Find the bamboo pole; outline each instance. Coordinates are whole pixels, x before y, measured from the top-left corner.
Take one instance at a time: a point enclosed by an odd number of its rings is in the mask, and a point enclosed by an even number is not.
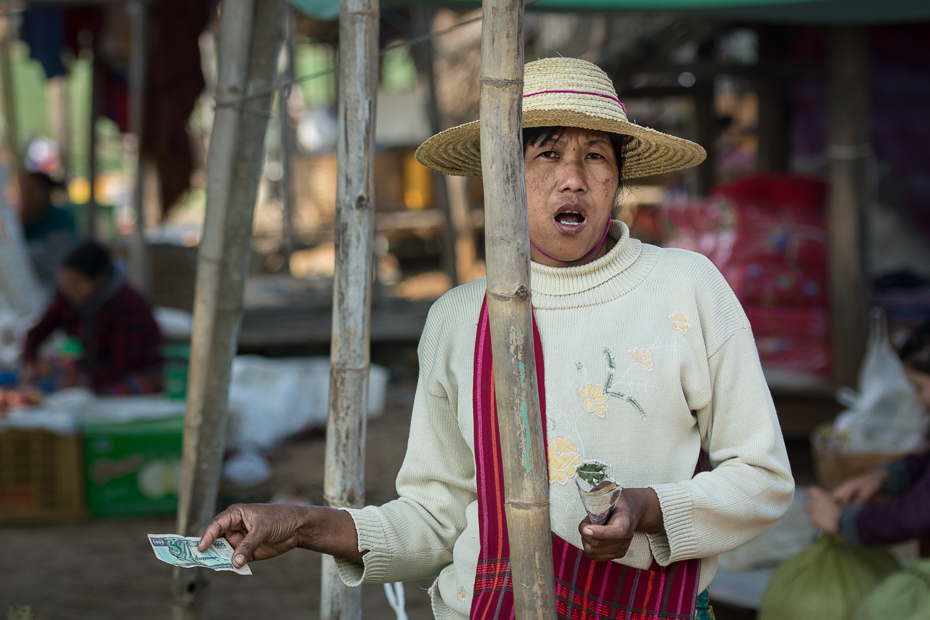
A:
[[[217,89],[217,106],[207,164],[207,209],[203,237],[199,250],[186,418],[184,433],[182,479],[178,513],[178,531],[186,535],[198,535],[214,515],[225,443],[229,379],[241,321],[244,286],[249,261],[253,214],[264,155],[264,139],[268,122],[280,44],[283,37],[283,0],[225,0],[222,6]],[[193,620],[201,617],[207,571],[174,569],[173,616],[176,620]]]
[[[131,267],[130,275],[134,284],[144,292],[151,294],[151,268],[150,253],[145,234],[146,222],[144,204],[144,168],[140,153],[141,140],[144,122],[145,87],[148,55],[148,29],[150,8],[148,0],[132,0],[127,6],[131,19],[133,42],[130,66],[130,80],[131,130],[135,137],[134,175],[131,198],[131,204],[136,218],[130,245]]]
[[[503,457],[505,509],[509,533],[516,620],[554,620],[556,616],[547,469],[543,444],[532,325],[529,234],[522,147],[523,39],[523,0],[483,0],[480,96],[480,133],[483,183],[485,195],[485,233],[487,253],[487,301],[491,333],[497,405]]]
[[[327,430],[324,493],[327,505],[333,507],[361,507],[364,503],[365,442],[370,362],[369,354],[371,291],[373,276],[373,242],[375,234],[374,157],[375,115],[378,81],[379,0],[342,0],[340,7],[338,136],[337,149],[338,170],[336,195],[334,300],[331,354],[330,394]],[[361,593],[359,588],[349,588],[341,582],[332,557],[324,555],[321,594],[321,620],[351,620],[361,618]]]
[[[3,17],[3,29],[0,35],[0,85],[2,85],[2,101],[5,143],[11,159],[10,172],[11,181],[18,185],[18,176],[23,168],[23,161],[18,142],[18,112],[16,106],[12,72],[12,66],[10,45],[12,41],[13,34],[9,15]]]
[[[864,274],[863,221],[868,195],[866,164],[871,155],[869,113],[868,34],[864,26],[839,26],[831,29],[828,67],[829,73],[829,180],[828,217],[830,232],[830,294],[832,321],[832,359],[834,383],[838,386],[856,387],[859,367],[865,353],[867,326],[867,286]]]

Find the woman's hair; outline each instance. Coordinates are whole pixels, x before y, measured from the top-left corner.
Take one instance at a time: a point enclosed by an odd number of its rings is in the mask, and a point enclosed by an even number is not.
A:
[[[919,325],[905,342],[900,349],[899,354],[902,363],[916,371],[926,374],[930,374],[930,319]]]
[[[523,128],[522,133],[522,142],[524,153],[529,145],[534,146],[544,144],[550,141],[557,141],[562,135],[567,127],[555,126],[557,127],[539,127]],[[604,132],[610,140],[614,152],[617,165],[619,181],[618,191],[622,184],[623,154],[624,136],[612,133]]]
[[[61,268],[69,268],[77,271],[88,278],[94,279],[102,275],[107,276],[113,274],[113,265],[108,251],[101,245],[93,241],[86,241],[75,248],[62,264]]]

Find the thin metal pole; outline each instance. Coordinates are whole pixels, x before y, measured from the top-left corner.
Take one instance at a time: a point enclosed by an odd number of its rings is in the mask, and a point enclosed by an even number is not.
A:
[[[505,508],[510,545],[516,620],[556,620],[547,466],[543,444],[533,336],[530,276],[530,246],[522,147],[523,37],[524,0],[483,0],[480,94],[480,138],[486,216],[485,233],[487,253],[487,299],[492,345],[497,406],[503,458]]]
[[[375,118],[378,82],[379,0],[342,0],[340,7],[339,78],[336,217],[334,234],[336,259],[331,356],[330,395],[327,430],[324,496],[328,506],[358,508],[364,504],[365,437],[369,382],[370,315],[373,274],[373,243],[375,234],[374,157]],[[320,620],[355,620],[361,617],[361,591],[357,588],[349,588],[341,583],[332,557],[323,556]]]
[[[203,238],[199,250],[183,453],[182,480],[178,513],[178,530],[185,535],[199,535],[215,513],[226,432],[228,394],[232,360],[236,352],[249,259],[254,208],[264,155],[264,139],[270,115],[272,89],[277,76],[276,65],[283,34],[283,0],[225,0],[222,5],[216,112],[207,163],[207,208]],[[193,620],[201,617],[207,571],[174,569],[174,620]]]

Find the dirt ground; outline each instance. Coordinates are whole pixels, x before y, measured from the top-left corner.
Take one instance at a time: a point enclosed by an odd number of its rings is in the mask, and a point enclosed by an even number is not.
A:
[[[0,618],[5,618],[9,607],[31,605],[35,620],[168,620],[171,612],[171,567],[155,559],[145,534],[176,532],[174,518],[137,520],[99,520],[68,524],[0,528]],[[246,577],[228,573],[210,573],[212,580],[206,599],[205,618],[273,618],[282,620],[318,618],[321,555],[300,549],[280,557],[251,565],[254,576]],[[413,393],[410,386],[391,389],[385,414],[369,422],[366,470],[368,503],[382,503],[395,497],[393,481],[405,453]],[[281,490],[322,504],[324,444],[322,434],[288,443],[275,455],[273,479],[247,491],[224,488],[219,502],[221,507],[237,501],[266,501]],[[390,620],[396,617],[388,603],[382,586],[362,586],[363,616],[373,620]],[[411,620],[426,620],[432,617],[427,590],[429,582],[405,584],[407,611]]]
[[[145,534],[175,532],[174,519],[88,521],[69,524],[0,528],[0,619],[11,606],[31,605],[34,620],[168,620],[171,612],[171,568],[155,559]],[[306,619],[319,617],[320,555],[299,549],[273,560],[252,564],[253,576],[245,577],[229,573],[211,573],[204,618],[243,618]],[[396,497],[393,482],[405,452],[414,387],[408,383],[389,388],[385,415],[369,422],[366,470],[367,502],[377,505]],[[224,488],[219,503],[221,507],[237,501],[265,501],[282,491],[322,503],[324,441],[321,434],[292,441],[280,449],[273,462],[274,474],[268,482],[247,491]],[[431,580],[405,584],[406,608],[410,620],[428,620],[432,615],[426,590]],[[367,620],[392,620],[396,614],[389,608],[382,586],[362,586],[363,614]],[[750,620],[754,613],[715,605],[718,620]]]

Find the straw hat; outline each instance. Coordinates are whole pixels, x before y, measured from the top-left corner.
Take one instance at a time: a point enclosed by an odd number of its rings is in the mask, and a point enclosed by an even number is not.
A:
[[[704,149],[691,141],[671,136],[630,122],[611,82],[605,72],[592,63],[579,59],[558,57],[539,60],[525,64],[523,104],[523,127],[563,126],[588,129],[624,135],[622,178],[629,179],[678,170],[694,166],[702,162],[706,156]],[[442,131],[427,140],[416,150],[416,159],[428,168],[445,174],[481,178],[479,120]]]

